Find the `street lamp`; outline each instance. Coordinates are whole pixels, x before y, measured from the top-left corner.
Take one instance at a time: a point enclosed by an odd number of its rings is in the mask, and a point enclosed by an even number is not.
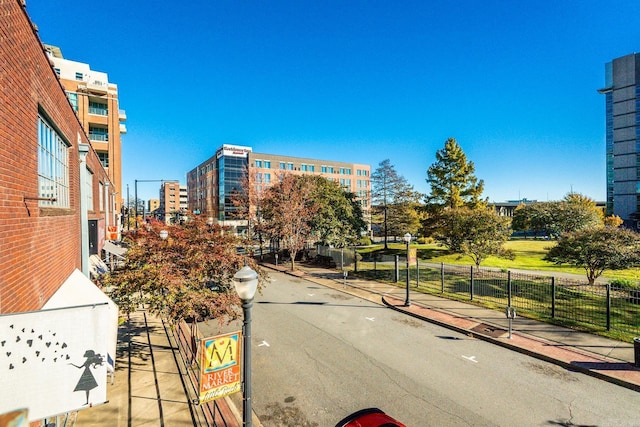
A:
[[[251,378],[251,310],[255,293],[257,289],[258,279],[258,274],[248,266],[243,266],[234,276],[234,285],[237,293],[242,302],[243,313],[244,317],[243,322],[243,426],[252,426]]]
[[[406,243],[406,247],[407,251],[406,256],[406,272],[407,270],[406,279],[406,297],[404,305],[405,306],[407,307],[411,305],[410,299],[409,288],[410,277],[409,276],[409,269],[410,265],[409,260],[409,245],[411,241],[412,237],[410,233],[406,233],[403,237],[403,239]]]

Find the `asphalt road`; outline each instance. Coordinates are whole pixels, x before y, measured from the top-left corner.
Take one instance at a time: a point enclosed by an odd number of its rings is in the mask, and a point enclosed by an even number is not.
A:
[[[252,314],[253,376],[253,408],[265,426],[331,426],[348,414],[362,408],[376,406],[410,426],[531,426],[552,425],[625,426],[640,425],[640,417],[637,408],[640,396],[635,392],[574,372],[417,320],[364,300],[293,277],[273,272],[271,283],[256,297]]]

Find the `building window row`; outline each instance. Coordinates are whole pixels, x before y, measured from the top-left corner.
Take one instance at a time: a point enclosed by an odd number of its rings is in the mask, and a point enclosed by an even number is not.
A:
[[[51,125],[42,117],[38,115],[38,165],[39,197],[47,200],[40,200],[38,205],[50,207],[69,208],[69,157],[68,150],[69,146],[66,143]]]
[[[356,171],[356,175],[359,176],[368,176],[368,170],[364,169],[366,170],[357,169]]]

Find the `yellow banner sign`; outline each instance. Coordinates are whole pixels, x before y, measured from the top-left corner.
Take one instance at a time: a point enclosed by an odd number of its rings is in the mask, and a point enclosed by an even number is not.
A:
[[[203,339],[201,341],[200,376],[199,399],[200,404],[226,396],[241,390],[241,378],[239,358],[240,344],[242,336],[240,331]]]
[[[417,248],[409,248],[408,255],[408,262],[411,264],[416,263],[417,259]]]

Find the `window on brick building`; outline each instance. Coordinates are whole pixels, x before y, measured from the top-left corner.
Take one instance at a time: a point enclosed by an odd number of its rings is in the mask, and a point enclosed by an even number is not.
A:
[[[56,131],[40,114],[38,117],[38,185],[39,197],[46,200],[40,200],[39,205],[45,207],[50,207],[69,208],[69,146]]]
[[[109,166],[109,159],[108,152],[98,151],[97,150],[97,154],[99,159],[101,163],[104,168],[108,168]]]

